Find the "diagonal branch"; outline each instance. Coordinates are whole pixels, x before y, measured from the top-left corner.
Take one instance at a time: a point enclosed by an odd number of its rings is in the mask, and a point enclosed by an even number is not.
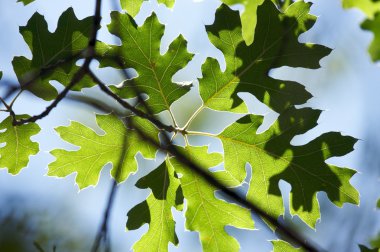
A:
[[[76,73],[73,77],[70,83],[43,112],[38,115],[33,116],[27,119],[16,120],[16,116],[14,112],[11,107],[9,112],[13,118],[13,122],[14,126],[26,124],[31,122],[35,122],[47,116],[65,97],[74,86],[90,71],[89,67],[95,55],[95,47],[97,40],[97,36],[102,16],[101,15],[101,8],[102,0],[96,0],[94,19],[92,28],[91,35],[87,48],[85,51],[86,57],[85,61],[81,67]],[[54,69],[53,67],[49,67],[49,69]]]
[[[227,196],[247,208],[270,224],[276,227],[282,235],[309,251],[325,251],[308,241],[300,234],[291,228],[280,222],[275,218],[268,214],[257,205],[229,188],[208,173],[179,152],[171,142],[168,132],[164,132],[162,134],[165,145],[160,144],[150,137],[145,135],[141,129],[130,123],[131,128],[135,129],[142,139],[154,145],[158,148],[174,156],[183,164],[194,171],[205,180],[213,186],[222,191]],[[153,116],[153,114],[141,95],[136,85],[132,81],[130,86],[134,89],[134,93],[138,94],[138,100],[144,107],[150,116]],[[114,59],[120,66],[122,66],[121,58],[118,57]],[[126,70],[121,67],[125,76],[127,79],[128,75]]]
[[[282,235],[309,251],[315,252],[320,251],[325,251],[306,239],[290,227],[285,225],[280,222],[275,218],[268,214],[253,202],[249,201],[244,197],[227,187],[199,166],[194,163],[178,151],[177,150],[174,145],[169,142],[169,144],[165,146],[161,145],[153,139],[145,135],[143,131],[134,125],[130,126],[135,129],[142,139],[154,145],[161,150],[166,152],[171,155],[176,157],[177,160],[190,169],[194,171],[201,177],[210,184],[221,191],[224,195],[235,201],[245,207],[249,209],[255,214],[259,216],[267,222],[276,227],[280,233]],[[267,225],[264,226],[268,227]]]
[[[105,93],[114,99],[121,105],[125,108],[131,111],[136,115],[142,118],[144,118],[148,120],[154,124],[160,129],[167,130],[165,131],[171,132],[175,132],[178,130],[177,129],[170,125],[166,125],[161,122],[161,121],[157,119],[152,115],[144,112],[134,107],[114,93],[91,71],[87,72],[96,84],[97,83],[100,89]]]
[[[29,118],[25,119],[16,120],[16,116],[13,110],[10,110],[11,115],[13,118],[13,125],[18,126],[32,122],[35,122],[47,116],[65,97],[71,89],[72,88],[85,76],[87,71],[88,71],[89,65],[91,61],[91,58],[87,58],[85,62],[78,72],[76,73],[70,83],[56,98],[43,112],[38,115],[33,116]]]

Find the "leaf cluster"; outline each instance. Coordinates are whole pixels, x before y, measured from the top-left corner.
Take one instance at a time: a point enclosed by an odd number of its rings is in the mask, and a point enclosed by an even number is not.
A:
[[[159,53],[165,28],[154,13],[139,27],[134,19],[144,1],[140,0],[132,1],[120,0],[121,7],[127,12],[111,12],[111,23],[107,26],[109,33],[120,38],[121,44],[115,45],[96,40],[99,14],[79,20],[71,8],[62,13],[55,32],[49,32],[44,16],[37,13],[19,30],[31,52],[32,59],[17,55],[12,63],[20,84],[20,92],[28,92],[53,103],[39,116],[16,115],[12,108],[19,95],[9,104],[1,99],[9,115],[0,125],[0,143],[5,144],[0,149],[0,168],[7,168],[9,173],[16,174],[27,166],[29,157],[38,153],[38,144],[29,139],[41,130],[36,121],[45,117],[69,93],[96,86],[120,103],[130,114],[127,118],[112,114],[96,114],[96,120],[102,134],[76,121],[55,129],[62,139],[79,148],[75,150],[56,149],[50,152],[55,159],[48,167],[48,176],[65,177],[76,172],[76,182],[80,189],[97,185],[102,170],[106,164],[112,164],[111,175],[117,183],[125,182],[130,175],[142,170],[135,157],[139,152],[145,159],[155,159],[159,150],[167,150],[166,158],[157,168],[136,183],[136,187],[152,191],[148,197],[128,212],[127,230],[135,230],[148,223],[149,229],[133,247],[137,251],[167,251],[169,243],[179,245],[172,209],[185,212],[187,230],[198,232],[204,251],[239,251],[239,242],[225,231],[226,226],[253,230],[254,224],[250,209],[215,195],[219,189],[200,173],[191,168],[191,164],[201,167],[202,171],[226,188],[240,188],[247,180],[247,165],[251,166],[252,174],[245,200],[261,209],[265,216],[260,216],[273,229],[277,229],[267,218],[276,220],[286,212],[279,184],[282,179],[291,185],[289,208],[291,214],[296,216],[313,229],[321,215],[317,196],[317,192],[325,192],[331,202],[340,207],[345,203],[359,204],[359,194],[350,182],[355,170],[328,164],[327,159],[346,155],[353,150],[356,139],[337,132],[328,132],[303,145],[296,146],[290,143],[294,137],[303,134],[316,127],[321,111],[298,106],[306,103],[312,96],[303,85],[294,81],[275,79],[268,73],[273,69],[285,66],[315,69],[320,67],[319,61],[332,51],[323,45],[299,42],[298,36],[312,28],[317,18],[309,13],[311,5],[305,1],[225,0],[216,12],[214,23],[205,27],[211,43],[224,54],[226,69],[222,70],[219,61],[208,57],[201,66],[202,77],[189,86],[172,82],[173,75],[188,65],[194,55],[187,50],[187,40],[181,35],[173,40],[164,54]],[[193,120],[205,109],[237,113],[242,117],[218,134],[190,130]],[[197,81],[202,104],[184,125],[179,125],[172,111],[173,103],[178,101],[195,86]],[[133,68],[139,74],[135,79],[126,78],[120,85],[105,85],[88,66],[93,58],[98,60],[100,68],[110,67],[123,70]],[[263,123],[264,116],[251,114],[240,93],[248,93],[280,115],[278,119],[264,132],[257,131]],[[193,136],[204,136],[218,139],[223,147],[223,153],[209,152],[208,146],[193,146],[187,139]],[[273,241],[275,251],[300,251],[283,241]],[[157,115],[163,112],[171,114],[171,125],[166,125],[157,119]],[[181,135],[187,140],[185,146],[174,145],[171,138]],[[227,5],[244,4],[245,10],[241,15]],[[60,93],[51,85],[51,81],[57,81],[66,88]],[[169,8],[174,5],[174,0],[162,1]],[[78,59],[86,59],[82,67],[76,64]],[[137,106],[131,105],[130,98],[137,98]],[[223,169],[215,171],[210,168],[222,165]],[[170,152],[172,147],[181,158]],[[26,5],[33,1],[21,1]],[[348,0],[344,6],[351,6]]]

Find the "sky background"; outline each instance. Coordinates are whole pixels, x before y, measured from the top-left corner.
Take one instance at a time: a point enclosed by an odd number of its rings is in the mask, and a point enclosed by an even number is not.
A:
[[[380,231],[380,212],[375,210],[376,199],[380,197],[379,187],[380,163],[377,159],[380,153],[380,138],[378,131],[380,124],[380,101],[378,97],[380,89],[380,66],[372,63],[366,49],[372,38],[372,34],[361,30],[359,25],[364,17],[358,10],[343,10],[339,0],[314,0],[311,12],[319,17],[315,26],[300,37],[300,41],[322,44],[335,49],[330,55],[321,61],[322,68],[317,70],[282,68],[273,70],[270,75],[277,78],[297,81],[305,85],[314,96],[306,105],[324,110],[315,129],[292,140],[293,145],[305,143],[326,131],[337,131],[361,139],[355,146],[355,151],[344,157],[331,159],[328,163],[353,168],[359,171],[351,181],[361,194],[360,207],[346,205],[341,209],[334,206],[322,192],[317,195],[321,203],[322,221],[318,223],[316,231],[306,228],[303,233],[329,251],[358,251],[357,243],[368,244],[368,240]],[[29,166],[16,176],[9,175],[5,169],[0,170],[0,216],[8,211],[20,216],[24,212],[30,212],[32,217],[38,219],[31,224],[42,230],[43,225],[49,235],[41,244],[47,248],[74,240],[87,249],[97,231],[111,183],[108,166],[103,170],[99,184],[79,192],[74,174],[62,179],[46,177],[47,166],[53,159],[48,151],[58,148],[73,148],[68,144],[62,141],[54,131],[54,127],[69,124],[71,119],[96,128],[93,109],[74,103],[64,102],[47,117],[40,121],[41,133],[32,139],[40,143],[41,154],[32,157]],[[209,43],[204,26],[213,22],[215,10],[221,4],[215,0],[202,1],[177,0],[172,11],[154,1],[144,4],[136,19],[139,25],[154,10],[166,28],[161,47],[162,54],[173,39],[182,33],[188,42],[188,50],[196,54],[192,62],[174,77],[174,81],[194,81],[201,76],[200,67],[207,56],[216,57],[225,66],[223,55]],[[80,19],[93,14],[93,1],[83,0],[50,1],[39,0],[25,7],[14,0],[0,1],[0,69],[4,74],[4,79],[16,80],[11,63],[14,56],[32,57],[17,28],[24,25],[36,10],[44,16],[49,24],[49,30],[54,32],[59,15],[71,5]],[[148,229],[147,224],[137,231],[125,232],[126,214],[130,208],[140,202],[149,194],[149,190],[140,190],[133,186],[138,178],[152,170],[162,158],[162,154],[154,161],[145,161],[138,155],[141,171],[119,187],[111,219],[111,241],[115,251],[128,251],[136,240]],[[238,238],[243,251],[271,251],[271,244],[267,241],[277,238],[258,222],[255,231],[250,231],[227,228],[227,231]],[[197,233],[185,231],[183,213],[174,212],[177,224],[176,228],[180,243],[178,249],[170,244],[170,251],[201,251]],[[237,118],[226,114],[206,111],[194,123],[195,128],[217,133]],[[181,104],[175,104],[174,113],[182,124],[200,104],[195,89],[182,99]],[[24,93],[16,104],[17,113],[37,114],[45,108],[47,103]],[[250,112],[264,114],[267,126],[276,118],[276,114],[257,102],[251,95],[241,95],[249,105]],[[104,1],[102,27],[99,39],[109,43],[115,43],[115,39],[109,35],[105,27],[110,21],[108,11],[113,8],[112,1]],[[118,83],[122,80],[118,73],[106,69],[96,70],[107,83]],[[281,189],[287,204],[290,186],[281,181]],[[108,99],[93,89],[83,91],[100,99]],[[220,143],[213,140],[210,146],[211,151],[220,151]],[[209,139],[191,138],[190,143],[201,143]],[[221,117],[225,118],[223,122],[215,120]],[[300,223],[296,216],[293,221]],[[3,112],[0,119],[6,117]],[[56,83],[58,89],[63,88]],[[0,93],[4,90],[0,85]],[[96,69],[96,63],[91,66]],[[287,212],[286,218],[291,218]],[[44,224],[39,224],[42,219]]]

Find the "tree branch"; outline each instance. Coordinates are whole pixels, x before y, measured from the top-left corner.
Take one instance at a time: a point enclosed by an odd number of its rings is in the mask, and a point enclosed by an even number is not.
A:
[[[178,130],[177,129],[170,125],[166,125],[164,124],[153,116],[138,109],[131,105],[120,97],[114,93],[90,70],[88,74],[92,78],[94,82],[98,84],[99,88],[105,93],[114,99],[121,105],[125,108],[131,111],[136,115],[143,118],[148,120],[154,124],[160,129],[165,130],[169,132],[175,132]]]

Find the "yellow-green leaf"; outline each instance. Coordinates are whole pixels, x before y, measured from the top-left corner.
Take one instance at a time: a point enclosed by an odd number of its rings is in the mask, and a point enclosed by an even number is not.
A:
[[[132,98],[137,96],[136,91],[147,94],[149,98],[147,99],[146,103],[151,109],[153,113],[158,113],[169,109],[171,104],[185,94],[190,90],[190,85],[185,86],[173,83],[172,78],[175,73],[186,66],[191,59],[193,55],[188,52],[186,48],[187,43],[181,35],[174,40],[170,45],[167,52],[162,56],[160,52],[161,39],[164,33],[164,25],[160,24],[155,14],[149,17],[141,27],[137,27],[137,25],[130,15],[112,11],[111,16],[112,22],[108,27],[110,32],[121,39],[121,46],[109,46],[108,50],[105,50],[101,53],[109,58],[121,57],[124,68],[134,68],[139,76],[133,79],[133,87],[130,81],[126,81],[122,87],[112,87],[112,90],[123,98]],[[111,66],[117,68],[121,68],[114,60],[104,59],[100,59],[101,67]]]
[[[8,169],[8,172],[15,175],[19,173],[23,168],[27,166],[29,159],[31,155],[36,155],[39,151],[39,143],[33,142],[30,138],[40,132],[40,127],[35,123],[30,123],[19,126],[13,126],[13,121],[11,116],[9,116],[0,123],[0,144],[5,146],[0,147],[0,169],[4,168]],[[26,115],[21,115],[16,118],[20,119],[29,117]]]
[[[190,168],[185,166],[173,157],[169,161],[179,175],[184,196],[187,202],[186,217],[186,226],[189,230],[199,232],[201,242],[204,251],[239,251],[239,243],[225,231],[225,226],[232,226],[238,228],[253,229],[253,222],[249,210],[235,204],[224,201],[215,197],[216,189],[194,171]],[[190,161],[206,170],[219,164],[223,161],[222,155],[218,153],[208,153],[208,146],[198,147],[188,146],[185,148],[177,147]],[[219,173],[218,178],[222,180],[224,171],[215,173]]]
[[[228,127],[218,136],[222,140],[225,157],[225,168],[237,182],[243,182],[246,175],[245,166],[248,161],[252,167],[252,177],[247,197],[251,201],[257,204],[270,215],[276,218],[284,213],[283,201],[278,183],[283,180],[289,183],[292,187],[290,198],[290,213],[298,216],[311,227],[315,227],[316,222],[320,217],[319,205],[316,194],[320,191],[324,191],[332,202],[338,206],[342,206],[346,202],[356,204],[360,201],[358,193],[349,181],[356,171],[346,168],[342,168],[327,164],[325,160],[332,157],[342,156],[352,151],[357,140],[348,136],[343,136],[339,133],[335,132],[326,133],[303,145],[295,146],[290,143],[294,136],[303,134],[315,126],[320,113],[321,112],[307,108],[299,110],[292,108],[280,115],[279,119],[266,131],[262,133],[256,133],[264,118],[256,115],[247,115]]]
[[[172,215],[172,206],[180,210],[182,209],[183,198],[179,180],[176,176],[173,167],[171,167],[166,160],[158,168],[142,178],[137,182],[136,186],[143,189],[149,188],[153,191],[147,198],[146,200],[133,207],[128,213],[127,229],[132,230],[140,228],[143,224],[148,223],[149,225],[149,231],[143,235],[140,240],[135,243],[133,247],[134,251],[139,251],[143,252],[148,251],[168,251],[168,247],[169,241],[175,245],[178,245],[178,240],[175,230],[175,222]]]
[[[113,113],[108,115],[96,115],[97,123],[104,133],[100,135],[86,126],[74,121],[67,127],[62,126],[55,129],[62,139],[74,145],[79,147],[79,150],[69,150],[57,149],[50,152],[57,159],[49,165],[48,175],[51,176],[63,177],[76,172],[76,181],[80,189],[97,184],[102,169],[106,164],[110,163],[114,166],[111,171],[112,176],[119,182],[126,180],[129,175],[137,171],[137,163],[135,156],[139,152],[146,158],[154,158],[157,150],[154,146],[142,140],[137,132],[127,128],[123,122]],[[145,134],[158,142],[158,129],[146,120],[137,117],[132,119],[133,123],[142,126]]]

